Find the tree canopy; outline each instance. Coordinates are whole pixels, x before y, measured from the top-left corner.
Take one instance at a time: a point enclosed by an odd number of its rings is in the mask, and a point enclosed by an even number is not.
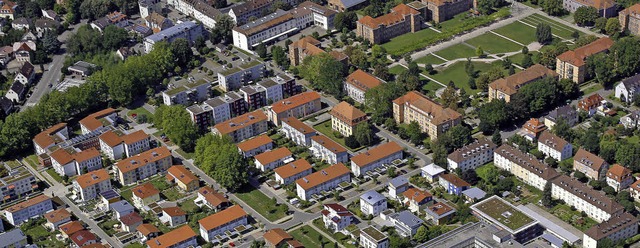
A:
[[[236,191],[248,183],[248,170],[249,166],[243,155],[237,152],[237,147],[228,136],[219,136],[209,133],[197,140],[195,148],[195,164],[222,186],[232,191]]]
[[[345,68],[343,64],[335,59],[329,53],[322,53],[318,55],[305,57],[302,63],[299,67],[299,72],[302,77],[309,81],[314,88],[335,96],[339,96],[342,91],[342,83],[345,76]]]
[[[577,25],[582,26],[591,26],[595,24],[595,20],[599,18],[598,10],[594,7],[590,6],[580,6],[582,7],[578,7],[574,13],[574,20]]]
[[[183,106],[179,105],[174,105],[170,106],[162,105],[156,109],[154,116],[154,121],[155,125],[164,131],[166,136],[173,142],[182,148],[184,151],[189,152],[193,151],[198,137],[198,132],[197,128],[191,120],[190,116]]]

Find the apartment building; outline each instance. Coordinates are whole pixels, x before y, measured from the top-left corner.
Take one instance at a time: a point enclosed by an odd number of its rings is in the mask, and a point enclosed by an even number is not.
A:
[[[241,109],[237,109],[239,114],[238,115],[246,113],[246,106],[243,104],[234,104],[235,99],[226,94],[223,96],[219,96],[205,101],[201,106],[201,107],[204,112],[202,115],[210,115],[207,117],[203,117],[199,118],[202,122],[195,122],[199,126],[211,126],[215,124],[220,123],[229,119],[232,117],[232,113],[231,108],[232,105]],[[194,116],[199,111],[193,111],[194,115],[191,120],[198,119]],[[241,101],[241,96],[237,98]],[[234,92],[236,95],[238,94]]]
[[[79,176],[73,181],[73,189],[82,201],[87,201],[92,200],[98,198],[99,194],[112,189],[111,181],[110,180],[110,176],[106,169],[102,168],[104,169],[95,170]]]
[[[198,24],[193,21],[187,21],[176,24],[172,27],[166,29],[152,35],[148,36],[144,39],[145,53],[152,52],[154,44],[163,41],[170,43],[174,41],[179,38],[183,38],[191,43],[195,41],[197,37],[203,37],[203,30],[202,25]]]
[[[502,78],[496,80],[489,84],[489,100],[500,99],[504,100],[506,102],[510,102],[512,96],[516,94],[521,87],[546,77],[556,77],[558,76],[556,72],[540,64],[536,64],[528,68],[515,74]]]
[[[311,138],[317,134],[315,130],[296,118],[292,117],[288,118],[283,118],[281,121],[282,126],[281,130],[285,135],[289,139],[298,145],[307,147],[311,146]]]
[[[60,148],[50,154],[52,166],[57,173],[61,176],[70,176],[79,175],[84,173],[102,168],[102,158],[99,151],[96,148],[92,147],[86,150],[81,151],[71,148],[64,149]]]
[[[373,226],[369,226],[360,230],[360,245],[365,248],[389,248],[389,241],[388,237]]]
[[[216,24],[216,17],[222,15],[222,13],[211,5],[208,1],[202,0],[173,0],[173,4],[176,10],[185,15],[190,16],[202,23],[206,28],[210,29],[214,29]]]
[[[618,164],[615,164],[609,168],[606,174],[606,179],[607,185],[611,186],[615,191],[620,191],[630,186],[635,180],[632,174],[631,170]]]
[[[118,160],[124,157],[130,157],[150,149],[150,136],[141,130],[128,134],[119,136],[116,132],[109,130],[99,136],[99,140],[101,151],[109,158],[113,160]]]
[[[494,153],[494,164],[499,168],[510,172],[525,183],[541,190],[544,190],[545,185],[551,180],[557,177],[558,175],[557,171],[553,168],[546,165],[541,162],[531,154],[521,152],[520,150],[509,145],[505,144],[497,148]]]
[[[557,136],[548,131],[543,131],[538,139],[538,143],[537,144],[538,150],[548,156],[552,157],[558,161],[561,161],[572,157],[572,144]]]
[[[549,128],[553,128],[561,119],[565,121],[572,128],[579,120],[578,116],[578,112],[570,105],[564,105],[557,108],[553,110],[546,116],[545,115],[544,121],[545,125]]]
[[[332,129],[340,133],[346,137],[351,136],[354,132],[356,126],[362,122],[366,121],[367,117],[365,113],[344,101],[334,106],[330,112],[332,124]]]
[[[308,175],[312,174],[312,167],[309,162],[304,159],[299,159],[274,169],[275,180],[282,185],[287,185],[294,182],[299,179]]]
[[[310,1],[306,1],[299,4],[294,8],[290,12],[294,14],[299,23],[299,26],[303,27],[307,27],[312,25],[317,26],[325,30],[330,30],[334,28],[334,18],[337,12],[316,3]]]
[[[177,83],[183,85],[172,88],[162,92],[163,103],[169,106],[179,104],[187,106],[195,102],[205,101],[209,97],[209,93],[212,83],[204,79],[201,79],[197,81],[191,81],[187,82],[183,81]]]
[[[350,182],[350,170],[342,163],[337,163],[326,168],[296,180],[296,191],[299,198],[306,201],[311,200],[313,195],[317,194],[323,191],[331,191],[338,187],[341,182]]]
[[[15,169],[9,170],[6,176],[0,178],[0,197],[3,201],[3,203],[7,203],[20,198],[24,195],[31,193],[38,189],[38,185],[35,176],[27,169],[23,166],[22,166]]]
[[[600,94],[596,93],[595,93],[591,95],[578,101],[577,108],[578,111],[582,111],[586,112],[589,116],[593,116],[597,111],[598,107],[600,107],[603,103],[604,99]]]
[[[161,235],[155,238],[151,239],[145,243],[149,248],[183,248],[194,247],[198,246],[197,235],[188,225],[184,225],[179,228],[173,230],[167,233]]]
[[[498,196],[494,195],[482,201],[471,206],[472,213],[484,223],[486,223],[500,231],[499,234],[494,232],[493,241],[505,244],[499,246],[502,247],[510,243],[503,243],[508,240],[512,240],[521,244],[524,244],[542,235],[545,230],[536,218],[532,217],[526,212],[522,211],[517,207]]]
[[[329,0],[328,3],[329,8],[339,12],[342,12],[350,10],[355,10],[365,6],[368,1],[364,0]]]
[[[167,147],[162,146],[122,160],[116,163],[115,165],[117,173],[117,180],[123,185],[129,185],[159,173],[164,172],[173,164],[171,152]]]
[[[194,191],[199,188],[200,183],[199,178],[195,175],[183,165],[172,165],[167,171],[166,177],[168,181],[175,184],[181,190],[185,192],[189,192]]]
[[[562,79],[570,79],[574,82],[579,84],[584,82],[586,79],[586,61],[589,56],[608,51],[613,44],[613,42],[610,38],[604,37],[584,46],[560,54],[556,59],[556,72],[560,77]],[[565,4],[568,1],[583,1],[581,0],[564,0]],[[602,0],[599,2],[603,2],[606,0]]]
[[[385,164],[391,164],[395,160],[399,160],[403,159],[403,148],[394,141],[391,141],[386,143],[370,149],[367,151],[358,154],[352,157],[350,165],[354,176],[359,177],[367,174],[367,172],[374,170],[379,167]]]
[[[615,97],[626,103],[632,103],[640,93],[640,73],[631,77],[623,79],[620,83],[616,85],[615,90]]]
[[[533,142],[539,137],[541,133],[548,129],[547,128],[544,124],[543,122],[536,118],[532,118],[526,122],[523,126],[520,134],[530,141]]]
[[[249,86],[244,86],[240,88],[239,92],[247,103],[248,109],[252,110],[259,109],[267,105],[266,93],[266,89],[259,85],[247,85]]]
[[[313,56],[322,54],[327,52],[321,48],[321,42],[310,36],[306,36],[292,43],[288,47],[289,51],[288,55],[291,65],[296,66],[301,65],[305,58],[309,56]],[[333,57],[335,60],[347,65],[348,61],[348,56],[342,52],[336,51],[330,51],[329,55]]]
[[[237,25],[241,25],[249,21],[248,19],[252,17],[256,19],[265,16],[265,12],[268,13],[274,1],[272,0],[251,0],[235,6],[229,9],[228,15],[232,18]]]
[[[463,171],[469,170],[470,169],[474,170],[478,167],[493,161],[494,153],[496,146],[492,141],[486,138],[482,138],[474,141],[474,142],[456,150],[450,154],[449,154],[447,158],[449,170],[454,171],[459,168]]]
[[[137,208],[141,210],[146,206],[148,206],[153,203],[159,202],[161,199],[159,190],[155,188],[156,187],[150,182],[137,186],[132,189],[132,197],[133,205]]]
[[[200,234],[205,241],[209,242],[213,242],[217,238],[214,236],[220,235],[224,235],[225,232],[230,231],[235,232],[234,228],[248,224],[248,214],[238,205],[236,205],[221,211],[208,216],[198,221],[199,224]]]
[[[629,188],[629,191],[631,196],[636,202],[640,202],[640,180],[638,180],[632,184]]]
[[[290,161],[293,161],[292,154],[285,146],[280,148],[262,153],[255,156],[255,164],[256,168],[261,170],[263,172],[279,167]]]
[[[349,159],[349,154],[346,149],[334,141],[325,136],[321,135],[316,135],[311,138],[311,147],[310,149],[314,157],[322,160],[330,164],[341,163],[347,163]]]
[[[111,107],[106,109],[102,110],[89,115],[79,121],[81,129],[82,135],[88,134],[102,127],[107,126],[113,125],[119,117],[117,115],[117,111]]]
[[[55,125],[44,130],[38,134],[32,139],[36,155],[47,153],[48,148],[50,148],[69,139],[69,134],[68,130],[67,123],[59,123]]]
[[[474,7],[474,1],[470,0],[428,0],[422,3],[427,5],[428,11],[431,16],[429,16],[432,21],[439,23],[448,20],[452,18],[456,15],[468,11]]]
[[[638,219],[629,213],[625,212],[624,213],[614,216],[609,219],[590,228],[585,231],[583,237],[583,248],[597,248],[600,242],[605,239],[608,239],[615,244],[616,243],[634,236],[638,233]]]
[[[321,109],[321,103],[320,94],[314,91],[307,91],[282,100],[271,105],[267,111],[268,116],[270,121],[279,126],[282,118],[291,117],[299,118],[303,118],[310,115],[315,113]]]
[[[410,188],[405,191],[402,194],[404,198],[402,202],[406,205],[411,212],[418,213],[426,207],[428,203],[433,200],[433,196],[429,192],[421,190],[417,188]]]
[[[284,91],[283,88],[283,84],[278,83],[279,78],[277,77],[274,77],[270,78],[266,78],[262,80],[257,83],[257,86],[264,90],[265,105],[269,105],[273,103],[281,100],[284,98],[283,95]]]
[[[264,63],[258,60],[251,60],[233,67],[224,67],[225,69],[218,73],[218,78],[220,89],[226,92],[233,91],[239,89],[244,85],[262,78],[266,70]]]
[[[323,209],[321,212],[325,228],[331,232],[334,233],[338,232],[342,232],[346,227],[350,225],[353,219],[353,215],[348,209],[343,206],[339,204],[331,203],[333,204],[324,204]]]
[[[387,209],[387,201],[386,197],[374,190],[370,190],[360,196],[360,209],[363,215],[370,215],[374,217],[378,216],[381,212]]]
[[[251,52],[254,48],[256,46],[262,43],[266,43],[288,37],[288,35],[299,31],[298,23],[293,13],[279,9],[278,9],[273,13],[251,22],[234,27],[232,31],[233,45],[239,48]]]
[[[8,207],[4,209],[5,218],[11,225],[17,226],[21,224],[31,218],[41,216],[45,213],[53,210],[53,204],[51,198],[45,195],[40,195],[14,205]]]
[[[623,31],[628,30],[630,34],[636,35],[640,34],[640,4],[635,4],[623,10],[618,13],[618,17],[622,32]]]
[[[393,101],[393,110],[394,120],[399,124],[417,122],[420,126],[422,131],[428,134],[432,140],[436,140],[443,133],[450,128],[461,123],[462,115],[454,110],[449,108],[446,108],[433,101],[417,91],[412,91]]]
[[[127,15],[123,13],[116,11],[109,13],[105,16],[96,20],[92,21],[90,25],[93,29],[97,29],[98,31],[103,32],[106,27],[114,25],[115,26],[119,28],[124,28],[130,25],[131,25]]]
[[[574,157],[573,164],[573,170],[581,172],[589,178],[596,180],[603,180],[607,172],[609,167],[608,163],[601,158],[594,154],[589,152],[581,147],[577,152]]]
[[[368,40],[373,44],[379,44],[384,43],[392,38],[408,33],[414,33],[422,29],[423,18],[420,12],[404,4],[400,4],[392,9],[390,13],[374,18],[370,16],[365,16],[358,20],[357,23],[356,35]]]
[[[261,135],[254,138],[252,138],[237,144],[240,153],[242,153],[245,158],[252,157],[258,154],[260,154],[266,151],[273,149],[273,140],[269,136],[265,135]]]
[[[400,236],[410,238],[417,233],[418,228],[423,225],[424,221],[420,218],[411,213],[409,210],[406,210],[401,212],[393,214],[388,217],[395,227],[397,232]]]
[[[365,101],[365,93],[369,90],[381,85],[384,81],[362,70],[358,69],[349,75],[344,82],[344,90],[347,95],[355,101],[363,105]]]
[[[193,105],[186,108],[191,120],[196,126],[200,131],[207,130],[213,123],[213,112],[211,107],[205,104],[200,105]],[[213,98],[209,100],[214,100]]]
[[[609,18],[617,15],[618,5],[615,0],[563,0],[563,8],[568,11],[572,13],[576,11],[580,7],[595,7],[598,11],[598,15],[601,17]]]
[[[580,212],[584,211],[588,216],[599,222],[605,221],[614,216],[623,212],[624,208],[618,203],[605,195],[602,191],[598,191],[593,189],[587,185],[571,177],[562,174],[552,180],[552,198],[563,200],[567,205],[575,207],[579,213]]]
[[[27,236],[24,234],[20,228],[15,228],[15,229],[5,232],[0,233],[0,242],[2,242],[2,247],[10,248],[18,248],[29,247],[30,245],[28,242]],[[3,10],[4,10],[6,5],[4,5],[2,9]]]
[[[236,143],[246,139],[248,139],[263,133],[267,131],[268,127],[267,120],[267,116],[260,109],[255,111],[251,112],[238,116],[226,121],[217,124],[213,127],[212,132],[218,135],[226,135],[230,137],[232,141]]]
[[[471,187],[471,185],[467,182],[460,178],[454,174],[442,174],[439,178],[438,182],[447,192],[447,193],[460,196],[462,192],[463,191]]]

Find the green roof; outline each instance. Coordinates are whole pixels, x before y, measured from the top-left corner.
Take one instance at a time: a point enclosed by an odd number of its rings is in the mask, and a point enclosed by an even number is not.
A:
[[[19,163],[19,162],[15,160],[10,160],[12,161],[6,161],[5,163],[9,168],[10,169],[14,169],[19,167],[23,165]]]
[[[220,72],[219,73],[225,76],[227,76],[237,72],[241,71],[241,68],[235,67],[231,67],[233,68],[230,68]]]
[[[8,176],[1,179],[7,184],[10,184],[17,181],[30,177],[34,177],[33,176],[25,167],[17,169],[20,171],[18,173],[11,176]],[[0,185],[2,184],[0,181]]]
[[[198,80],[197,81],[186,84],[185,86],[189,88],[194,88],[204,84],[209,83],[206,80],[202,79]]]
[[[536,221],[514,207],[509,203],[502,199],[496,196],[494,196],[472,206],[472,208],[481,213],[489,217],[492,221],[497,222],[509,228],[514,232],[519,229],[528,225],[535,223]]]
[[[250,61],[239,66],[245,69],[253,67],[258,65],[262,63],[261,61],[257,60],[254,60]]]
[[[387,236],[372,226],[370,226],[360,230],[360,231],[366,234],[377,241],[380,241],[386,238],[387,238]]]
[[[188,89],[184,86],[179,86],[181,87],[177,87],[173,89],[165,91],[165,93],[171,96],[175,95],[183,91],[184,91]]]

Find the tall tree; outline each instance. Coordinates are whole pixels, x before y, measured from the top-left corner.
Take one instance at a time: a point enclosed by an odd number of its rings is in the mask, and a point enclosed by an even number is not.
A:
[[[287,68],[289,67],[289,60],[285,51],[281,46],[280,46],[275,45],[271,47],[271,54],[273,59],[276,63],[278,65]]]
[[[192,51],[189,43],[190,42],[183,38],[179,38],[177,39],[171,43],[171,50],[176,60],[176,65],[182,67],[182,68],[186,68],[189,62],[192,60],[193,56],[193,51]]]
[[[55,32],[46,30],[44,34],[42,39],[42,43],[45,51],[48,54],[53,54],[57,52],[60,47],[61,43],[57,38],[57,34]]]
[[[237,152],[237,148],[227,136],[215,136],[209,133],[198,140],[195,150],[195,162],[202,170],[213,178],[218,183],[222,186],[232,191],[236,191],[248,183],[248,170],[249,166],[246,159],[239,153]]]
[[[605,30],[606,34],[610,36],[612,36],[619,33],[621,31],[621,27],[618,18],[609,18],[606,23]]]
[[[553,37],[552,36],[551,28],[549,24],[543,23],[539,23],[536,28],[536,38],[539,43],[543,44],[547,44],[551,42]],[[556,1],[554,0],[545,0],[548,1]]]
[[[405,93],[403,86],[398,83],[394,82],[388,82],[365,92],[365,104],[367,111],[372,113],[371,120],[377,123],[381,123],[388,117],[392,116],[392,106],[391,102]]]
[[[502,137],[500,133],[500,130],[495,130],[492,136],[492,142],[497,146],[501,146],[502,144]]]
[[[356,21],[358,20],[357,16],[355,12],[349,11],[345,11],[343,12],[339,12],[335,15],[334,20],[334,26],[336,30],[340,30],[340,31],[344,29],[350,30],[355,29],[356,25]]]
[[[363,146],[367,146],[371,145],[374,141],[374,134],[373,127],[367,122],[369,121],[364,121],[355,126],[354,133],[355,138],[360,145]]]
[[[640,57],[640,44],[638,39],[634,37],[624,37],[613,44],[610,50],[609,56],[611,56],[613,60],[613,64],[616,72],[624,77],[634,75],[640,68],[640,60],[637,59]]]
[[[574,22],[580,26],[590,26],[595,24],[595,20],[599,18],[598,10],[594,7],[590,6],[580,6],[582,7],[578,7],[574,13]]]
[[[171,141],[178,145],[184,150],[188,152],[192,152],[196,144],[196,140],[198,137],[198,132],[196,127],[191,120],[187,111],[181,105],[171,106],[167,106],[163,105],[158,109],[162,109],[156,113],[154,117],[154,122],[159,125]]]
[[[544,206],[548,208],[549,208],[553,206],[553,201],[551,193],[552,187],[551,182],[547,182],[545,185],[543,192],[543,195],[541,201],[543,205]]]
[[[542,3],[542,7],[543,11],[550,15],[555,16],[559,16],[565,13],[565,11],[563,8],[563,1],[561,0],[543,0]]]
[[[255,50],[259,57],[263,59],[267,57],[267,49],[265,44],[261,42],[261,43],[256,46]]]
[[[344,78],[345,68],[343,64],[335,59],[327,53],[323,53],[318,55],[305,57],[302,64],[299,68],[299,72],[301,76],[308,80],[315,89],[318,89],[335,96],[340,96],[342,89],[342,82]]]
[[[480,120],[480,129],[485,133],[491,133],[498,129],[502,126],[506,124],[511,118],[511,114],[508,110],[507,105],[505,101],[501,99],[496,99],[484,105],[479,109],[478,116]]]

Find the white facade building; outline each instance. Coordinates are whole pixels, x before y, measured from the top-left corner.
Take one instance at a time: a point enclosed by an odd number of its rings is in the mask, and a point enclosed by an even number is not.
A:
[[[548,131],[543,131],[538,140],[538,145],[537,143],[538,150],[548,156],[552,157],[558,161],[561,161],[572,157],[572,144],[557,136]]]
[[[375,217],[379,215],[383,211],[387,209],[387,199],[381,194],[374,190],[371,190],[361,195],[360,200],[360,209],[363,215],[371,215]]]
[[[594,190],[585,184],[580,182],[565,175],[560,175],[552,181],[552,198],[563,200],[567,205],[575,207],[579,213],[583,211],[589,216],[598,222],[600,222],[607,220],[613,216],[621,213],[625,210],[620,204],[598,191]]]
[[[287,138],[291,140],[298,145],[308,147],[312,145],[312,137],[316,135],[316,131],[312,128],[305,124],[301,121],[294,117],[289,117],[291,118],[286,118],[282,119],[281,124],[281,129]]]
[[[362,153],[356,155],[351,158],[351,169],[356,177],[364,175],[368,172],[376,169],[384,164],[391,164],[394,160],[398,160],[403,158],[403,149],[395,142],[392,141],[376,147]]]
[[[311,150],[315,158],[321,159],[330,164],[343,163],[348,163],[349,155],[346,149],[330,139],[325,136],[321,135],[316,135],[311,138]]]
[[[471,169],[475,169],[478,167],[493,161],[493,155],[496,145],[491,141],[485,138],[476,141],[459,149],[456,149],[455,151],[448,155],[448,165],[450,171],[454,171],[458,168],[460,168],[462,172]]]
[[[297,180],[296,181],[296,191],[299,198],[306,201],[311,200],[312,196],[323,191],[328,191],[336,189],[343,182],[350,182],[350,171],[344,164],[338,163]]]
[[[36,197],[32,198],[4,209],[4,214],[7,221],[12,225],[17,226],[21,224],[25,221],[31,218],[41,216],[45,213],[49,211],[53,210],[53,204],[51,198],[45,195],[41,195]]]

